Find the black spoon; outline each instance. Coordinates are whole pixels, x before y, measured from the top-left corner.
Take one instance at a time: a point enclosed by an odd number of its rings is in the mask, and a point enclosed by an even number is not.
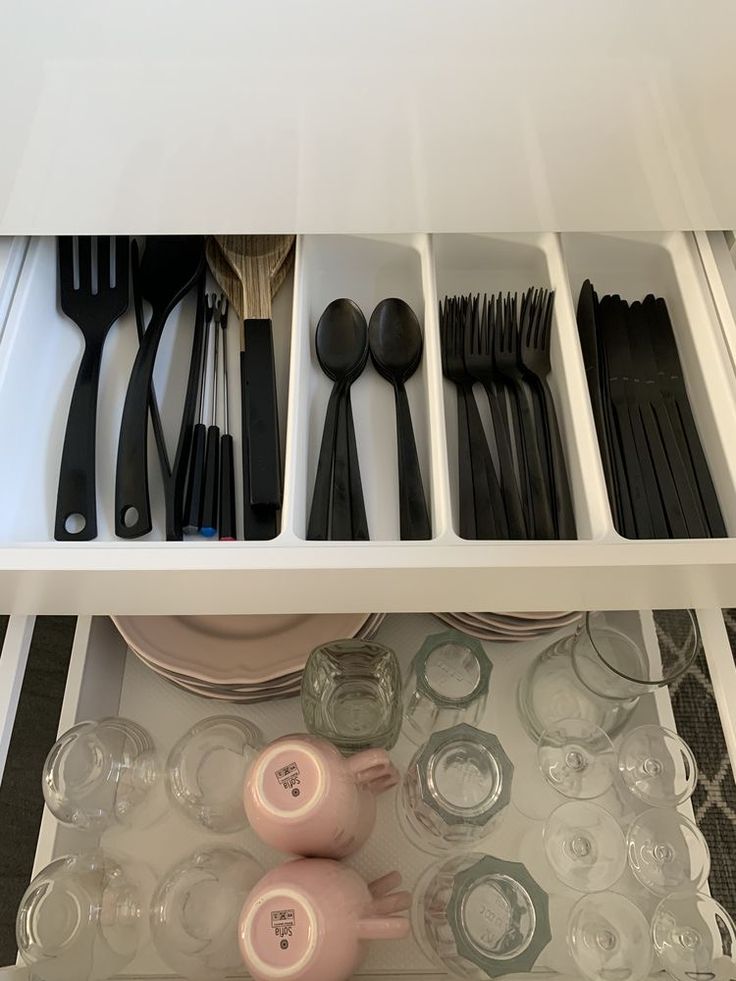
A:
[[[330,491],[333,484],[333,537],[348,539],[353,537],[353,523],[350,518],[350,480],[348,456],[352,456],[344,445],[349,439],[350,418],[347,411],[341,413],[341,405],[351,383],[361,372],[365,364],[368,349],[366,319],[357,304],[346,298],[334,300],[326,307],[317,324],[315,340],[316,353],[322,370],[334,383],[327,408],[307,532],[308,540],[326,540],[330,534]],[[338,420],[341,415],[341,438],[338,445]],[[367,538],[367,520],[364,533]]]
[[[402,540],[425,540],[431,538],[431,525],[425,497],[405,383],[415,372],[421,361],[423,346],[422,332],[416,315],[406,302],[397,298],[389,298],[381,301],[372,314],[369,326],[369,346],[371,358],[378,372],[393,386],[395,396],[397,437],[400,516],[400,534]]]
[[[141,296],[153,307],[151,319],[144,333],[132,368],[123,409],[117,455],[115,502],[115,529],[117,537],[136,538],[149,533],[152,527],[148,482],[147,451],[149,395],[157,350],[168,315],[198,279],[204,266],[204,238],[200,236],[148,236],[140,264],[139,279]]]

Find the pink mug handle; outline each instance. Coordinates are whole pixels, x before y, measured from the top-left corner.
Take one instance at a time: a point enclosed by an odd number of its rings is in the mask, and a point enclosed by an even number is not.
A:
[[[410,932],[410,923],[407,918],[398,916],[374,917],[369,916],[358,921],[357,928],[358,938],[364,940],[379,940],[402,939],[408,936]]]
[[[386,751],[382,749],[369,749],[360,752],[348,758],[346,762],[349,771],[359,785],[369,785],[372,790],[379,793],[398,783],[399,776]]]

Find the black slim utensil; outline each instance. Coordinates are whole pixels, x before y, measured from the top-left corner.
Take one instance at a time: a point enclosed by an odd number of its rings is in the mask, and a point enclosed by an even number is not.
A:
[[[140,267],[141,295],[150,303],[153,313],[134,361],[122,414],[117,458],[115,500],[115,529],[118,536],[124,538],[136,538],[149,533],[152,527],[147,466],[148,401],[156,354],[167,318],[173,309],[198,279],[204,267],[204,239],[200,236],[148,236]]]
[[[541,406],[551,485],[554,503],[557,532],[561,539],[575,539],[576,527],[566,459],[564,454],[557,415],[548,379],[551,369],[550,347],[553,315],[554,291],[541,290],[537,295],[527,294],[527,302],[530,306],[527,329],[520,337],[520,358],[523,366],[532,378],[541,397]]]
[[[207,430],[204,422],[205,412],[206,372],[209,344],[210,329],[214,314],[214,294],[207,293],[205,299],[204,338],[199,368],[197,404],[196,411],[198,421],[193,428],[183,512],[183,530],[189,534],[197,533],[202,524],[202,505],[204,478],[206,436]]]
[[[227,298],[223,296],[219,302],[217,322],[222,330],[222,361],[223,367],[222,376],[224,432],[221,438],[220,461],[220,499],[219,503],[220,541],[233,541],[237,539],[235,500],[234,455],[234,447],[233,438],[230,432],[229,401],[230,397],[228,375],[227,328],[229,304]]]
[[[652,326],[651,335],[655,360],[658,371],[657,377],[660,391],[678,441],[683,450],[687,449],[711,537],[727,537],[727,531],[686,390],[673,330],[665,300],[649,296],[644,299],[644,308]]]
[[[62,453],[57,496],[54,537],[59,541],[89,541],[97,537],[96,488],[96,419],[100,368],[105,341],[112,325],[127,309],[129,297],[129,239],[125,235],[113,238],[81,236],[77,239],[78,261],[78,287],[74,285],[74,243],[71,235],[58,238],[58,272],[61,309],[78,327],[84,338],[84,348],[71,399]],[[97,285],[93,287],[94,267],[97,273]]]
[[[482,302],[476,303],[470,329],[466,329],[464,339],[464,362],[468,374],[483,385],[489,403],[498,462],[499,478],[510,538],[515,539],[524,539],[528,537],[520,491],[513,460],[512,435],[509,427],[504,386],[501,382],[495,364],[493,349],[493,338],[495,327],[496,304],[484,297]]]
[[[389,298],[381,301],[371,315],[368,330],[370,355],[376,370],[392,385],[395,401],[398,464],[400,536],[402,540],[425,540],[431,538],[431,525],[425,497],[410,409],[404,384],[416,371],[421,361],[423,346],[421,327],[415,313],[405,301],[397,298]]]
[[[208,538],[216,538],[218,530],[220,458],[220,430],[217,422],[218,406],[219,343],[222,296],[215,301],[214,323],[213,330],[212,391],[210,418],[206,441],[202,509],[202,519],[199,531],[202,536]]]

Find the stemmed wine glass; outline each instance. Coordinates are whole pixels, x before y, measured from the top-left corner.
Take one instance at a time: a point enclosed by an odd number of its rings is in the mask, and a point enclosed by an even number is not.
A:
[[[567,937],[571,954],[582,975],[590,981],[641,981],[649,975],[653,956],[649,925],[644,915],[632,902],[621,895],[609,892],[586,896],[579,900],[570,915]]]
[[[710,869],[710,855],[707,843],[696,825],[677,811],[660,808],[652,808],[638,815],[631,824],[626,839],[629,865],[636,879],[653,893],[664,896],[686,888],[698,889],[706,882]]]
[[[651,926],[653,944],[661,966],[676,981],[731,981],[735,974],[736,964],[736,925],[727,911],[710,896],[702,893],[689,892],[670,895],[663,899],[657,907],[653,916]]]
[[[540,770],[548,783],[563,796],[576,799],[591,799],[602,796],[612,785],[615,773],[616,759],[613,744],[604,731],[592,723],[582,719],[566,719],[556,723],[542,733],[538,742],[537,757]]]
[[[620,746],[618,757],[618,768],[624,783],[630,792],[650,807],[677,807],[692,796],[698,779],[697,765],[692,751],[686,742],[674,732],[658,725],[644,725],[636,728],[626,735]]]
[[[620,878],[626,866],[626,843],[623,833],[614,818],[600,806],[587,801],[568,801],[556,809],[549,817],[543,828],[543,838],[546,856],[553,870],[562,883],[580,892],[593,893],[608,889]]]

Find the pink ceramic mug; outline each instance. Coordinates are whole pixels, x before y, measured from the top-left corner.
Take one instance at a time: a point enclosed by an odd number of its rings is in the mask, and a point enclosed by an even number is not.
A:
[[[359,874],[336,861],[323,859],[299,859],[283,864],[266,874],[248,895],[239,920],[239,944],[244,963],[255,981],[286,979],[290,981],[346,981],[359,966],[365,953],[364,941],[372,939],[400,939],[409,935],[410,925],[407,918],[391,915],[409,908],[412,899],[408,892],[392,892],[402,881],[398,872],[391,873],[367,885]]]
[[[365,750],[346,759],[329,741],[304,734],[295,734],[278,739],[262,750],[254,760],[247,776],[244,793],[245,810],[251,827],[262,840],[278,850],[303,855],[339,859],[351,854],[361,846],[371,833],[376,817],[375,795],[398,783],[398,773],[384,749]]]

